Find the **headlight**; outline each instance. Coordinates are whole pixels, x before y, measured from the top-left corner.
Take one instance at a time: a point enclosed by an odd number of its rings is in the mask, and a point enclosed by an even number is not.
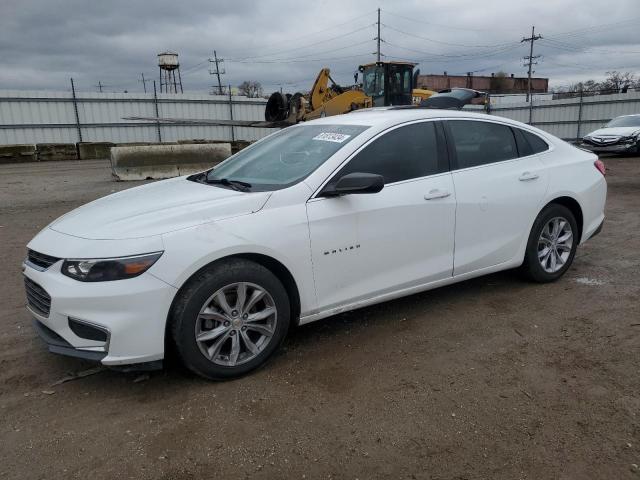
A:
[[[99,259],[68,259],[63,262],[61,269],[63,274],[74,279],[85,282],[92,282],[109,281],[126,279],[135,277],[143,273],[151,267],[160,257],[163,252],[156,252],[147,254],[117,258]]]

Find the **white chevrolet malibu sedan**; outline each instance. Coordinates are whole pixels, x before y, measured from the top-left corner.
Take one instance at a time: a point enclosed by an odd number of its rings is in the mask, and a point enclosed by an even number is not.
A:
[[[28,305],[37,330],[53,352],[97,360],[107,366],[159,367],[170,345],[190,370],[211,380],[240,376],[262,365],[279,346],[291,325],[304,324],[342,312],[518,266],[532,281],[552,282],[568,271],[578,246],[600,231],[607,192],[603,164],[594,156],[533,127],[503,118],[464,112],[391,108],[325,118],[283,129],[246,148],[209,171],[141,186],[101,198],[68,213],[44,228],[29,244],[24,269]]]

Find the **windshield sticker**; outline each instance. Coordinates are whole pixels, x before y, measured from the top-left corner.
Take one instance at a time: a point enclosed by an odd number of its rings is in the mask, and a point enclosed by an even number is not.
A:
[[[336,133],[323,132],[313,137],[313,140],[327,141],[329,142],[342,143],[348,139],[351,135],[346,134]]]

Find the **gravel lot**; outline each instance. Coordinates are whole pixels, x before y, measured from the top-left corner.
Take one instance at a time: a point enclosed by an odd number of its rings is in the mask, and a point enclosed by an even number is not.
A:
[[[177,366],[145,376],[107,371],[51,386],[71,373],[85,371],[93,365],[49,354],[32,330],[24,299],[20,265],[27,241],[52,219],[87,201],[136,184],[111,182],[106,161],[0,165],[0,261],[6,268],[0,293],[0,479],[106,478],[199,479],[205,478],[466,479],[609,479],[640,478],[640,380],[640,158],[607,158],[609,191],[605,230],[579,250],[573,267],[558,283],[546,285],[527,284],[508,271],[327,319],[293,331],[279,354],[266,368],[241,380],[213,384],[193,377]]]

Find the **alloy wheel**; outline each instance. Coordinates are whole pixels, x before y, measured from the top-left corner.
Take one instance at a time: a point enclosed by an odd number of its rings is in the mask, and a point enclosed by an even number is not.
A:
[[[209,297],[200,310],[195,326],[195,339],[202,354],[213,363],[224,366],[236,366],[252,360],[262,352],[270,342],[276,330],[277,310],[272,296],[262,287],[253,283],[239,282],[222,287]]]
[[[555,273],[562,269],[570,257],[573,245],[573,233],[570,222],[566,219],[562,217],[554,217],[547,222],[543,227],[538,240],[538,259],[544,271],[548,273]]]

